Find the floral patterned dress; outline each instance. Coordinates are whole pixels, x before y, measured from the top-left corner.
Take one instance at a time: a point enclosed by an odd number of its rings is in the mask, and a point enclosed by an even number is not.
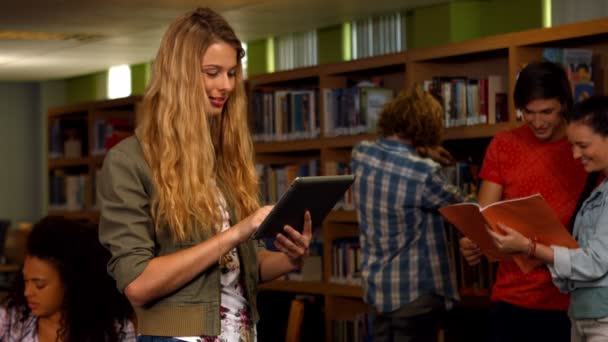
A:
[[[231,251],[222,257],[220,262],[221,302],[220,312],[221,322],[221,332],[219,336],[185,337],[175,337],[178,339],[190,342],[255,342],[257,339],[255,325],[251,320],[248,301],[246,297],[245,286],[242,279],[240,269],[240,263],[237,248],[233,248]],[[227,211],[224,198],[220,196],[223,221],[222,232],[230,228],[230,222],[229,215]]]

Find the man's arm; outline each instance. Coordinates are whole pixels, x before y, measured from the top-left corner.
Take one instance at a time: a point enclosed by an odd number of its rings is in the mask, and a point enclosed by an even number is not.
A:
[[[483,207],[488,205],[499,201],[502,199],[503,187],[502,185],[490,181],[484,180],[481,185],[478,195],[478,203]]]

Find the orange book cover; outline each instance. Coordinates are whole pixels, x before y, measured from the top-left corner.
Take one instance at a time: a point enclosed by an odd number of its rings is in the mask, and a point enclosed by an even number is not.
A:
[[[559,220],[555,214],[540,194],[536,194],[531,196],[497,202],[482,208],[479,204],[470,202],[451,205],[439,209],[442,216],[466,236],[478,245],[483,254],[491,261],[503,260],[512,257],[524,273],[528,272],[540,264],[538,260],[531,259],[522,254],[512,256],[501,253],[494,244],[490,235],[487,231],[486,226],[497,232],[501,232],[498,223],[506,225],[518,231],[526,237],[536,239],[540,243],[546,245],[557,245],[572,248],[578,248],[578,244]]]

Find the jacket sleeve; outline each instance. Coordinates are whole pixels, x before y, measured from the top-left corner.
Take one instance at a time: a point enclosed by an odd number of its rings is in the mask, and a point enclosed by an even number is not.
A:
[[[142,171],[138,167],[136,161],[121,150],[114,148],[106,155],[99,179],[97,192],[100,209],[99,238],[101,242],[111,253],[111,258],[108,264],[108,271],[116,281],[119,290],[124,291],[125,287],[141,274],[148,263],[155,255],[154,225],[150,213],[150,196],[145,189]]]

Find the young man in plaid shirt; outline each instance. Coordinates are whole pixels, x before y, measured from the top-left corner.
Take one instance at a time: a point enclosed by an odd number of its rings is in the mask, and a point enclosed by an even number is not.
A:
[[[362,252],[362,275],[365,301],[375,308],[374,341],[432,341],[436,339],[442,314],[459,298],[453,262],[449,257],[443,220],[437,209],[443,206],[462,201],[463,197],[457,188],[449,184],[440,175],[440,164],[423,156],[427,154],[439,162],[450,162],[451,156],[439,146],[443,132],[443,108],[431,95],[417,87],[398,96],[382,110],[378,123],[379,138],[374,142],[365,141],[355,146],[352,152],[353,171],[356,175],[354,193],[360,227],[360,240]]]

